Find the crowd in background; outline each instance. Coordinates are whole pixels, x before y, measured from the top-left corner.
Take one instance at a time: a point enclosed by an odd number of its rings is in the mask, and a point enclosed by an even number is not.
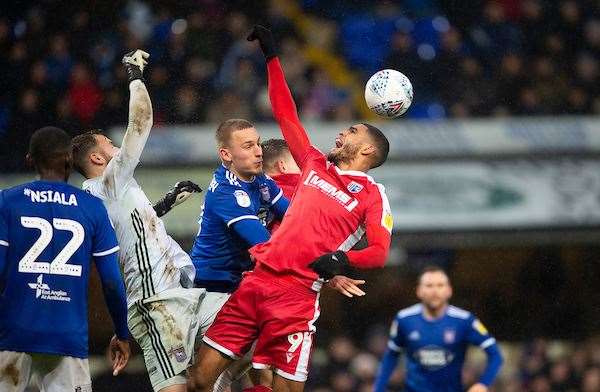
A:
[[[501,348],[506,361],[496,381],[490,388],[490,392],[600,392],[600,340],[591,340],[572,343],[538,339],[524,344],[501,343]],[[374,379],[377,375],[380,360],[386,349],[388,336],[382,327],[376,327],[361,341],[341,335],[333,336],[324,344],[320,342],[312,355],[310,374],[306,387],[307,392],[372,392]],[[117,392],[134,390],[151,390],[141,362],[136,372],[133,365],[116,382],[109,369],[94,377],[94,390],[100,392]],[[485,365],[485,355],[477,348],[472,348],[469,352],[463,372],[464,385],[469,386],[476,383]],[[405,378],[405,359],[400,359],[397,367],[388,384],[388,391],[403,391]],[[233,383],[232,392],[240,392],[247,381]]]
[[[240,117],[258,121],[272,119],[265,89],[264,61],[255,44],[244,39],[252,24],[258,22],[271,26],[277,38],[282,61],[303,119],[347,121],[361,116],[359,105],[351,97],[350,86],[337,84],[335,71],[307,56],[305,47],[316,46],[343,62],[361,84],[374,72],[387,66],[406,73],[414,84],[415,102],[406,117],[449,117],[599,113],[600,2],[590,1],[495,0],[462,2],[435,0],[378,1],[264,0],[249,2],[240,1],[190,0],[180,2],[121,0],[104,4],[95,2],[21,1],[19,7],[4,6],[0,24],[0,137],[5,147],[0,156],[14,157],[2,166],[14,169],[20,166],[22,146],[34,128],[51,123],[75,133],[90,127],[105,128],[126,123],[128,95],[126,80],[120,61],[126,51],[140,47],[151,53],[151,64],[146,75],[154,105],[156,124],[189,124]],[[282,4],[299,5],[301,14],[312,21],[312,31],[303,31]]]
[[[497,392],[600,392],[600,341],[580,342],[574,345],[556,342],[552,343],[540,339],[525,345],[502,345],[503,353],[507,359],[501,374],[491,390]],[[308,386],[312,392],[371,392],[373,381],[376,376],[379,363],[387,344],[387,334],[383,331],[373,331],[363,342],[363,346],[357,346],[356,341],[342,336],[332,339],[326,349],[318,349],[313,355],[313,361]],[[474,349],[463,371],[463,378],[465,385],[471,385],[477,382],[478,376],[482,370],[485,362],[485,356]],[[389,391],[402,391],[405,373],[404,368],[404,361],[400,360],[395,372],[390,380]]]
[[[375,1],[329,0],[292,0],[312,22],[313,33],[304,31],[282,6],[284,0],[269,0],[93,1],[21,0],[0,5],[0,174],[22,169],[26,145],[33,130],[45,125],[58,125],[74,135],[86,129],[126,126],[128,105],[127,78],[120,63],[123,53],[141,47],[152,55],[145,77],[152,97],[156,125],[216,122],[233,117],[270,122],[272,113],[267,99],[264,60],[256,45],[245,40],[251,25],[258,22],[271,26],[277,38],[281,60],[303,119],[345,121],[358,118],[362,115],[349,87],[338,84],[336,74],[307,55],[306,46],[315,45],[344,62],[361,83],[380,68],[393,68],[403,72],[412,80],[416,99],[406,118],[452,118],[492,116],[600,114],[600,1],[484,0],[455,1],[433,0]],[[562,346],[538,340],[525,346],[503,346],[509,359],[494,390],[543,392],[600,391],[600,343],[591,341]],[[368,332],[365,339],[330,337],[315,352],[308,389],[321,392],[369,392],[388,338],[383,328]],[[483,357],[466,366],[465,382],[472,383],[482,366]],[[404,374],[400,365],[392,380],[391,390],[401,390]],[[539,297],[540,311],[545,311],[558,302]],[[110,375],[105,387],[97,383],[97,390],[117,390]],[[142,373],[131,385],[147,377]],[[541,318],[531,318],[531,325]]]

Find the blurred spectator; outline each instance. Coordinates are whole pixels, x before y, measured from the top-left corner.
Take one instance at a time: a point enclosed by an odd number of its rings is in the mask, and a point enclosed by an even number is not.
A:
[[[504,9],[498,1],[488,1],[485,5],[483,10],[481,23],[471,30],[471,36],[476,49],[486,63],[492,64],[497,56],[501,56],[510,51],[514,51],[520,49],[521,45],[521,38],[519,31],[515,25],[507,21]]]
[[[495,95],[497,92],[492,81],[485,77],[482,65],[474,57],[465,57],[460,63],[455,75],[446,82],[452,86],[447,92],[449,94],[443,97],[447,106],[456,111],[466,110],[466,114],[473,116],[478,116],[489,115],[494,103],[497,101]],[[454,112],[458,118],[463,116],[458,112]],[[461,106],[454,106],[457,104]]]
[[[69,51],[68,43],[66,37],[62,33],[51,38],[50,43],[50,54],[46,60],[50,80],[60,86],[65,86],[69,80],[72,67],[73,67],[73,60]]]
[[[270,108],[264,94],[265,83],[264,60],[256,44],[246,41],[246,35],[254,21],[268,21],[276,35],[280,56],[301,113],[311,119],[347,121],[362,115],[361,102],[348,94],[381,67],[398,69],[412,80],[416,99],[407,116],[428,118],[513,115],[600,114],[600,5],[590,1],[562,0],[552,1],[528,0],[477,1],[463,5],[455,2],[378,0],[373,2],[302,0],[298,14],[277,0],[262,0],[257,3],[198,0],[194,2],[152,2],[132,0],[109,6],[95,3],[93,18],[88,5],[57,7],[56,2],[24,2],[20,10],[8,10],[0,20],[0,48],[5,55],[0,57],[0,127],[4,136],[16,141],[29,127],[15,120],[27,115],[72,127],[87,127],[96,119],[104,128],[122,124],[127,108],[127,84],[120,60],[125,51],[142,47],[153,55],[146,75],[155,107],[156,123],[194,123],[219,120],[235,114],[255,120],[271,120]],[[330,56],[346,63],[355,75],[349,75],[326,60]],[[37,108],[32,115],[23,105],[23,96]],[[348,88],[347,80],[357,80]]]
[[[40,105],[40,98],[38,92],[32,89],[25,89],[19,98],[18,105],[10,119],[9,128],[10,132],[7,136],[7,145],[11,147],[8,165],[9,169],[25,169],[25,164],[24,159],[29,141],[29,139],[35,130],[48,124],[49,117]]]
[[[550,31],[550,27],[546,18],[545,17],[545,10],[543,2],[539,0],[524,0],[521,5],[521,16],[519,24],[523,38],[523,49],[528,53],[532,53],[536,54],[542,51],[543,42],[545,38]]]
[[[338,90],[332,83],[327,73],[321,70],[315,70],[312,76],[311,85],[304,102],[302,114],[308,119],[317,120],[330,120],[334,113],[336,108],[342,102],[348,102],[345,98],[345,92]]]
[[[523,68],[523,59],[516,54],[512,53],[504,56],[501,61],[500,66],[496,72],[497,87],[496,91],[498,99],[498,105],[505,108],[512,113],[518,112],[519,108],[519,93],[520,89],[524,84],[526,80]]]
[[[103,104],[101,109],[97,114],[94,123],[90,125],[94,128],[106,129],[112,125],[116,124],[120,124],[124,127],[127,122],[128,111],[129,103],[127,98],[124,97],[128,96],[128,92],[118,88],[113,88],[105,93]]]
[[[71,81],[68,93],[71,106],[75,115],[82,124],[89,126],[92,122],[102,103],[103,97],[102,92],[91,75],[87,67],[83,63],[78,63],[73,68],[73,72],[71,76]]]
[[[175,99],[174,106],[171,110],[172,118],[173,122],[180,123],[194,123],[199,121],[201,108],[200,105],[200,98],[196,90],[191,85],[184,85],[177,90],[175,94]]]
[[[592,367],[585,372],[582,380],[581,387],[582,392],[587,392],[600,391],[600,367]]]
[[[543,110],[548,113],[555,113],[563,110],[566,96],[568,91],[568,82],[564,76],[559,73],[551,59],[545,55],[537,58],[533,65],[532,73],[533,79],[532,83],[537,96],[540,97],[540,103],[544,109]]]
[[[56,126],[57,126],[66,131],[72,136],[75,136],[81,132],[81,123],[74,115],[70,100],[67,96],[59,97],[56,103]]]
[[[209,107],[207,115],[207,121],[215,123],[219,123],[229,118],[242,118],[244,119],[253,118],[253,114],[249,103],[243,99],[233,90],[226,90],[216,103],[215,103]]]

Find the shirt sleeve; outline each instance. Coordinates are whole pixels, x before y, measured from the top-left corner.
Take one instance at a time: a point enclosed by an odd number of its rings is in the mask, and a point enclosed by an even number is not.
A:
[[[280,63],[278,58],[274,57],[267,62],[268,84],[268,92],[274,117],[278,123],[292,155],[299,167],[303,167],[310,144],[309,138],[298,117],[296,106],[288,86]]]
[[[102,202],[98,200],[95,207],[97,209],[96,228],[93,239],[92,250],[92,255],[95,257],[100,257],[109,255],[115,253],[119,250],[119,247],[115,231],[107,212]]]
[[[243,220],[250,219],[260,221],[255,212],[251,207],[251,201],[250,197],[246,191],[237,187],[222,184],[211,194],[207,195],[210,201],[211,210],[229,227],[236,222]]]
[[[129,334],[127,322],[127,302],[125,289],[122,277],[121,277],[117,253],[112,253],[94,257],[95,261],[102,285],[104,297],[115,328],[115,333],[119,339],[124,340],[128,338]]]
[[[268,231],[263,224],[259,221],[251,219],[246,219],[235,222],[232,226],[234,231],[251,247],[260,243],[268,241],[270,237],[270,235]]]
[[[7,263],[8,245],[9,247],[8,234],[8,218],[6,215],[6,203],[4,202],[3,193],[4,192],[0,191],[0,277],[2,277]],[[2,285],[0,281],[0,289]]]
[[[404,336],[402,333],[400,323],[398,318],[396,317],[392,323],[390,330],[389,338],[388,343],[388,348],[396,352],[401,352],[403,347],[405,346]]]
[[[468,328],[467,339],[469,343],[478,346],[483,349],[487,348],[491,345],[496,343],[495,339],[491,336],[485,326],[482,324],[480,320],[474,317],[471,317],[470,324]]]
[[[101,201],[97,199],[96,210],[97,208],[96,227],[93,239],[92,253],[100,278],[106,303],[110,314],[114,324],[116,336],[122,339],[128,339],[127,314],[127,305],[124,284],[120,272],[117,253],[119,248],[115,232],[105,207]]]
[[[469,321],[470,323],[467,335],[468,342],[479,347],[484,350],[487,356],[487,360],[486,367],[479,380],[481,383],[487,386],[491,385],[495,379],[503,363],[503,358],[494,337],[490,336],[489,332],[479,319],[471,317]]]
[[[347,252],[348,257],[351,265],[360,268],[375,268],[383,266],[388,256],[391,242],[391,236],[393,225],[393,220],[389,203],[383,187],[377,183],[377,188],[379,192],[373,192],[373,196],[372,201],[366,212],[365,223],[365,232],[367,239],[368,246],[360,250],[351,250]]]
[[[7,206],[4,200],[4,192],[0,191],[0,246],[5,248],[9,246],[8,231],[8,218],[6,210]]]
[[[135,169],[139,163],[140,158],[150,133],[153,123],[153,114],[151,101],[145,85],[141,80],[133,80],[129,86],[130,91],[129,114],[128,124],[119,153],[110,161],[103,175],[103,180],[102,184],[106,187],[107,194],[116,195],[127,183],[133,176]]]
[[[400,353],[392,350],[388,348],[385,353],[380,365],[377,376],[374,383],[373,392],[386,392],[389,380],[393,373],[398,363]]]
[[[267,176],[267,185],[269,188],[269,194],[271,195],[270,204],[270,209],[275,215],[276,219],[281,220],[285,214],[289,205],[289,201],[283,194],[282,189],[276,184],[274,180]]]

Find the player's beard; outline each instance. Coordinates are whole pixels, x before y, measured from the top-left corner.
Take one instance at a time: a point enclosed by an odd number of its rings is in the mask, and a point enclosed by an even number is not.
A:
[[[352,162],[355,158],[358,153],[360,146],[353,145],[349,144],[344,144],[342,147],[334,151],[332,151],[327,155],[328,160],[338,166],[342,163],[348,164]]]

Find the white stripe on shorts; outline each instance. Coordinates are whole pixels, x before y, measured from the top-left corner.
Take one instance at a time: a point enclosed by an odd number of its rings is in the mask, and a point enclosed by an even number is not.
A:
[[[315,323],[320,314],[319,303],[320,293],[318,293],[315,300],[314,307],[314,314],[312,319],[308,323],[308,328],[309,332],[303,334],[303,339],[299,358],[296,367],[295,374],[290,374],[278,369],[275,371],[281,376],[295,381],[299,381],[303,382],[306,381],[308,374],[308,368],[313,338],[316,331]]]
[[[240,357],[235,354],[230,350],[215,342],[211,339],[206,336],[202,338],[203,342],[210,346],[214,349],[222,353],[235,360],[239,359]]]

